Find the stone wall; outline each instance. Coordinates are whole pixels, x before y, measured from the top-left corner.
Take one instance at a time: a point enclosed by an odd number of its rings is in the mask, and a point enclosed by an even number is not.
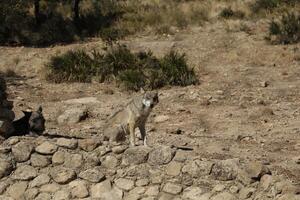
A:
[[[11,123],[14,119],[15,115],[13,111],[12,110],[13,106],[13,102],[7,100],[6,88],[6,84],[5,81],[1,75],[0,76],[0,135],[2,136],[9,135],[13,130],[11,124]]]

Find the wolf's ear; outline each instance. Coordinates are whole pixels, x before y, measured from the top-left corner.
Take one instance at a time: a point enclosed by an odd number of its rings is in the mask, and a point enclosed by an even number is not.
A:
[[[141,94],[145,94],[145,91],[141,86],[140,90]]]
[[[42,113],[43,109],[42,110],[42,106],[39,106],[37,110],[37,112]]]

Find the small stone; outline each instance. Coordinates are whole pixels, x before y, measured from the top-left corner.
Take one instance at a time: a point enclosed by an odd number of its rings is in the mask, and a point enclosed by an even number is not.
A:
[[[37,172],[35,168],[29,165],[22,165],[18,167],[15,171],[12,176],[13,179],[18,180],[30,180],[36,177],[37,176]]]
[[[204,192],[200,187],[198,187],[193,186],[186,188],[183,192],[183,196],[182,194],[183,199],[194,200],[199,200]]]
[[[39,187],[50,182],[50,177],[46,174],[42,174],[40,175],[35,178],[30,182],[30,186],[31,188],[35,187]]]
[[[31,163],[32,166],[37,167],[44,167],[48,166],[51,162],[49,158],[45,156],[35,153],[33,154],[32,154],[30,159]]]
[[[91,139],[82,139],[81,141],[80,139],[78,144],[79,148],[87,152],[88,152],[92,151],[98,147],[101,143],[99,140]]]
[[[194,161],[191,161],[187,162],[187,164],[183,166],[182,171],[184,173],[186,173],[190,175],[195,178],[209,175],[213,166],[213,163],[208,161],[192,160]]]
[[[122,163],[125,165],[136,165],[141,164],[147,162],[148,156],[149,153],[151,149],[147,147],[143,146],[138,146],[134,147],[128,148],[125,152],[124,151]]]
[[[300,156],[296,156],[298,157],[294,157],[293,160],[294,160],[296,164],[300,164]]]
[[[83,163],[83,156],[80,154],[73,154],[65,153],[64,158],[65,158],[64,165],[65,167],[73,169],[76,169],[81,167]]]
[[[166,174],[170,176],[178,176],[181,172],[182,165],[181,163],[172,161],[172,162],[169,163],[166,168]]]
[[[187,152],[182,150],[178,150],[175,155],[173,159],[174,161],[181,162],[185,162],[188,157],[188,153]]]
[[[105,175],[101,172],[95,168],[96,169],[89,169],[84,171],[79,174],[79,177],[86,180],[90,182],[97,183],[104,180],[105,179]]]
[[[238,187],[234,185],[230,187],[229,190],[232,194],[235,194],[239,192],[239,187]]]
[[[235,159],[227,159],[229,160],[224,160],[216,162],[213,166],[211,171],[211,175],[212,175],[214,179],[224,181],[234,180],[237,176],[239,168],[238,167],[238,161]]]
[[[247,165],[246,169],[246,173],[247,172],[249,177],[253,179],[260,179],[263,175],[267,174],[271,174],[271,173],[267,166],[264,165],[259,162],[257,162],[253,161],[255,162],[251,162]]]
[[[141,186],[147,186],[149,183],[149,179],[145,178],[141,179],[140,179],[136,181],[136,186],[140,187]]]
[[[10,196],[14,198],[15,199],[20,199],[24,198],[24,194],[27,188],[27,182],[23,182],[23,181],[21,182],[17,182],[12,185],[8,187],[7,192],[9,195]]]
[[[125,145],[119,145],[121,146],[116,146],[112,148],[112,152],[116,154],[120,154],[124,152],[128,147]]]
[[[111,180],[110,182],[110,180],[106,180],[102,182],[92,186],[91,189],[91,195],[92,199],[101,198],[103,198],[103,194],[108,193],[112,190]]]
[[[13,170],[13,166],[11,162],[4,160],[0,160],[0,179],[4,177],[9,175],[12,171]]]
[[[56,152],[58,147],[56,145],[46,141],[47,142],[42,143],[41,145],[37,146],[35,150],[37,150],[35,151],[41,154],[49,155],[52,154]]]
[[[39,192],[37,188],[30,188],[29,190],[28,188],[24,194],[24,196],[26,200],[30,200],[35,199],[35,198],[38,194]]]
[[[54,195],[53,200],[66,200],[70,199],[71,195],[69,191],[65,190],[59,190],[61,191],[57,191]]]
[[[220,193],[215,196],[210,199],[212,200],[237,200],[237,198],[233,195],[227,192],[223,192],[221,193]]]
[[[157,196],[159,193],[159,186],[157,185],[151,185],[153,186],[149,186],[148,189],[146,189],[145,195],[150,196]]]
[[[63,164],[65,160],[65,153],[61,151],[58,151],[54,153],[52,157],[52,163],[55,164]]]
[[[114,156],[112,156],[108,155],[108,157],[107,155],[102,163],[102,167],[103,166],[109,169],[115,169],[119,164],[119,163],[118,159]]]
[[[138,194],[139,195],[144,194],[146,189],[144,188],[146,187],[136,187],[132,189],[129,193],[130,194]]]
[[[55,183],[50,183],[52,184],[46,184],[41,186],[40,191],[43,192],[49,193],[53,193],[59,190],[60,189],[59,185]]]
[[[167,146],[160,146],[155,148],[149,153],[149,157],[148,160],[149,164],[154,165],[162,165],[167,164],[171,161],[175,154],[175,151],[169,147]]]
[[[50,175],[53,179],[56,182],[60,184],[64,184],[68,183],[76,178],[76,173],[71,169],[60,167],[55,167],[51,169]]]
[[[0,184],[0,194],[4,194],[3,193],[7,188],[10,184],[7,182],[1,181]]]
[[[249,188],[245,187],[247,188],[242,188],[239,193],[239,198],[242,199],[246,199],[250,198],[255,191],[255,188]]]
[[[173,195],[169,193],[165,193],[163,191],[158,199],[159,200],[174,200],[175,199],[174,195]]]
[[[169,120],[169,116],[163,115],[158,115],[160,116],[156,116],[154,119],[154,122],[157,123],[161,123]]]
[[[134,185],[134,181],[130,180],[131,179],[119,178],[121,179],[117,179],[115,182],[116,186],[121,189],[127,191],[131,190],[132,188],[133,190]]]
[[[75,149],[77,147],[78,143],[76,139],[69,139],[63,138],[59,138],[56,143],[58,146],[64,147],[70,149]]]
[[[163,186],[163,191],[170,194],[175,194],[173,195],[179,194],[182,190],[183,189],[182,186],[172,183],[166,183],[164,187]]]
[[[33,146],[31,144],[24,142],[19,142],[19,143],[12,147],[12,153],[17,162],[23,162],[27,161],[30,157],[30,156],[33,151]]]
[[[262,176],[260,182],[260,186],[261,186],[263,190],[267,190],[270,186],[271,185],[273,180],[271,175],[266,174]]]
[[[37,197],[36,196],[35,200],[51,200],[51,195],[47,193],[39,193]]]
[[[226,187],[224,186],[226,185],[218,184],[213,188],[213,191],[217,192],[221,192],[225,190]]]
[[[60,115],[57,119],[57,122],[60,124],[74,124],[79,122],[85,119],[88,115],[88,111],[86,107],[84,106],[78,107],[80,106],[75,106],[73,107],[68,109],[64,111],[64,113]]]
[[[78,180],[76,180],[71,182],[70,181],[69,185],[71,189],[71,193],[73,198],[84,198],[88,196],[89,196],[89,192],[86,185],[84,181]]]

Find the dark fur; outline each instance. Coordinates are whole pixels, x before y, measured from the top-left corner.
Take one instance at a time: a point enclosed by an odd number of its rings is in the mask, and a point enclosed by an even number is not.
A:
[[[23,111],[24,115],[23,117],[17,120],[13,121],[12,125],[13,125],[14,130],[12,134],[9,135],[9,137],[14,136],[19,136],[37,134],[42,134],[45,129],[45,120],[42,114],[42,108],[40,107],[37,111],[31,112],[29,112]]]

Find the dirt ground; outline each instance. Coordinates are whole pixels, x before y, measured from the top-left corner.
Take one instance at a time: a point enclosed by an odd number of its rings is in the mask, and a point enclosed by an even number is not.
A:
[[[238,158],[243,162],[255,160],[266,164],[275,175],[282,175],[300,187],[300,166],[294,162],[294,158],[299,156],[300,148],[300,45],[270,45],[265,39],[267,28],[267,23],[264,19],[256,22],[245,22],[249,28],[246,32],[239,29],[239,20],[218,21],[218,22],[200,27],[193,27],[188,30],[179,32],[174,35],[162,36],[147,36],[131,37],[121,42],[134,51],[151,49],[156,56],[161,56],[172,48],[182,52],[186,53],[190,65],[194,67],[200,80],[200,85],[184,87],[167,87],[159,90],[160,102],[151,115],[147,125],[149,146],[158,144],[193,147],[195,156],[203,158],[222,160],[232,158]],[[115,109],[125,104],[135,94],[124,91],[112,84],[88,83],[53,84],[46,81],[43,75],[43,68],[50,56],[72,49],[100,49],[105,45],[98,39],[90,39],[90,41],[74,44],[44,48],[10,47],[0,47],[0,69],[11,68],[17,73],[18,77],[7,78],[10,97],[14,102],[14,110],[19,118],[22,110],[29,108],[35,109],[39,105],[43,106],[48,130],[55,130],[63,135],[75,134],[83,136],[89,133],[95,134],[100,133],[103,122]],[[58,125],[56,121],[58,115],[69,106],[65,100],[96,96],[98,101],[87,105],[89,109],[89,118],[75,125]],[[167,116],[165,121],[156,123],[154,118],[162,115]]]

